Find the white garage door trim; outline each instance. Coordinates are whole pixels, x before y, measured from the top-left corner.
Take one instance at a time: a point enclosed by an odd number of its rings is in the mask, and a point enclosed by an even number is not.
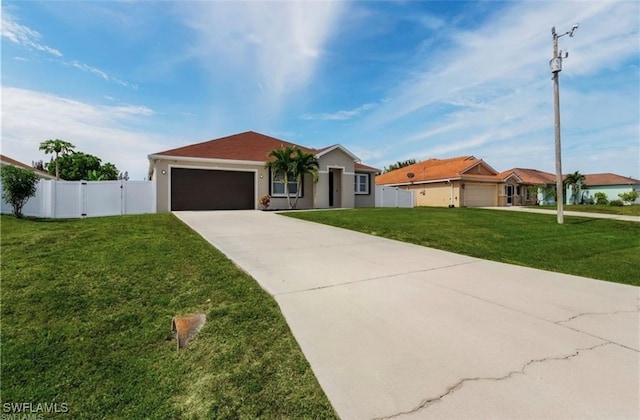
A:
[[[171,212],[171,201],[172,197],[171,184],[171,173],[172,168],[191,169],[213,170],[218,171],[254,172],[254,209],[257,209],[258,193],[258,170],[256,169],[236,168],[230,167],[212,166],[175,165],[167,165],[167,183],[168,195],[167,207]]]

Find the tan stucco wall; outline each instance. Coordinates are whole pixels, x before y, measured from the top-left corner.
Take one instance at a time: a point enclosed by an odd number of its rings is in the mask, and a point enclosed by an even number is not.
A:
[[[355,194],[355,199],[354,204],[356,208],[367,207],[375,207],[375,174],[371,173],[357,172],[359,174],[365,174],[369,175],[369,186],[370,194]],[[354,188],[355,191],[355,185]]]
[[[329,169],[339,173],[340,185],[335,186],[339,193],[340,197],[334,201],[334,207],[350,208],[354,208],[355,204],[354,191],[354,163],[353,158],[339,149],[336,149],[320,157],[319,161],[318,182],[316,190],[315,208],[329,208]]]
[[[429,184],[421,184],[398,187],[414,191],[415,206],[427,206],[448,207],[451,203],[451,198],[453,194],[453,204],[455,207],[459,207],[459,183],[455,181],[451,184],[446,182]]]

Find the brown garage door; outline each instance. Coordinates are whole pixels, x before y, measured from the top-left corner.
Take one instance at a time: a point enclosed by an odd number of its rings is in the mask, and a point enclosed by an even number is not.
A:
[[[171,210],[225,210],[254,209],[254,180],[255,174],[250,172],[192,169],[180,168],[171,168]]]

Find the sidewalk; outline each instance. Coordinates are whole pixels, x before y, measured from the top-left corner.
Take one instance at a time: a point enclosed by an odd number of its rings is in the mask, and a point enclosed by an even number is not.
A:
[[[632,216],[586,212],[568,211],[563,211],[563,215],[574,217],[597,218],[617,220],[625,221],[640,222],[640,216]],[[557,211],[548,209],[540,209],[518,206],[512,206],[508,207],[483,207],[484,209],[510,211],[517,211],[535,213],[544,214],[557,215]]]
[[[176,212],[175,214],[254,278],[276,300],[295,337],[338,415],[343,419],[413,418],[460,419],[640,419],[640,288],[488,261],[291,218],[270,212],[250,211]]]

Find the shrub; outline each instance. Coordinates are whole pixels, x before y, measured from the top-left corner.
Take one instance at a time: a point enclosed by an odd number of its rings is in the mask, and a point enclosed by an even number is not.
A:
[[[4,197],[7,202],[13,206],[13,214],[18,218],[22,218],[22,209],[28,199],[36,194],[36,186],[39,180],[38,176],[32,171],[9,165],[5,165],[0,168],[0,176],[2,179],[2,188],[4,192]]]
[[[594,194],[595,204],[598,205],[607,205],[609,202],[608,198],[606,194],[602,192],[598,192]]]
[[[611,200],[609,203],[610,206],[618,206],[622,207],[624,204],[622,200],[616,199],[615,200]]]
[[[258,200],[258,203],[263,209],[267,209],[269,207],[271,198],[269,195],[264,195]]]
[[[639,195],[638,191],[633,190],[625,193],[618,194],[618,195],[622,201],[628,204],[632,204],[638,199]]]

